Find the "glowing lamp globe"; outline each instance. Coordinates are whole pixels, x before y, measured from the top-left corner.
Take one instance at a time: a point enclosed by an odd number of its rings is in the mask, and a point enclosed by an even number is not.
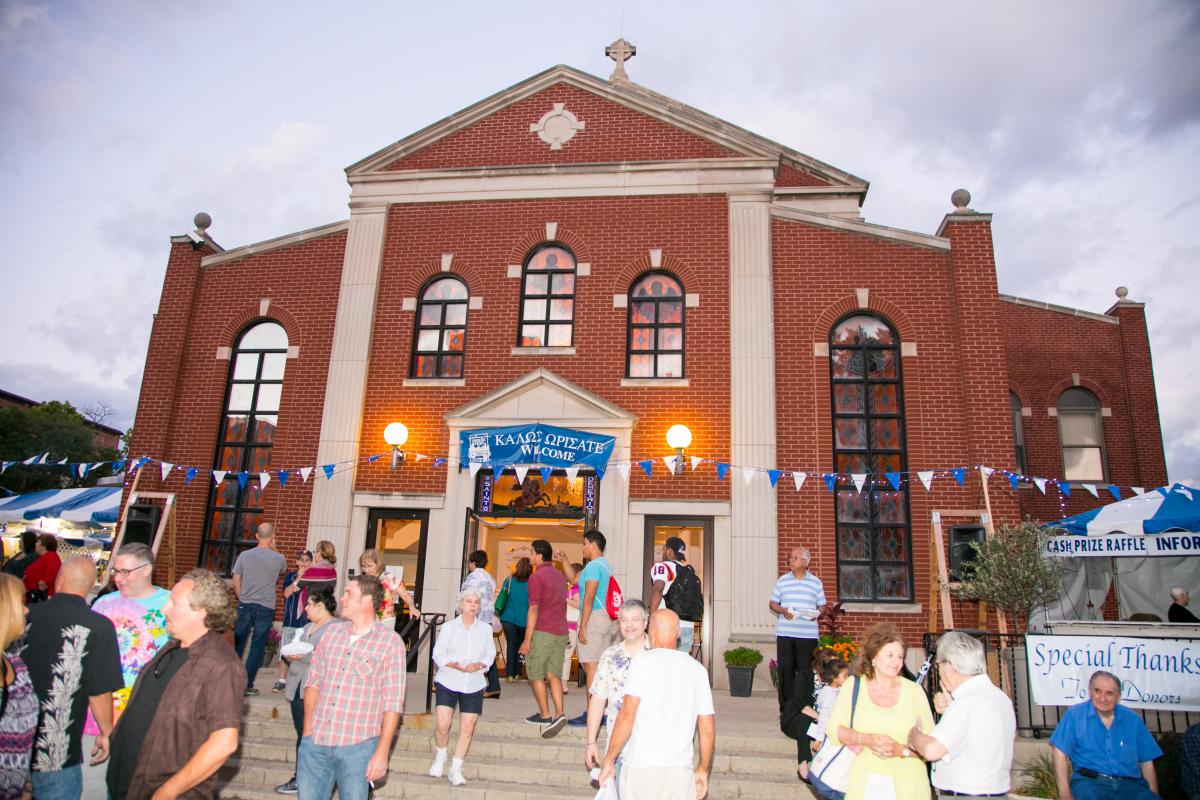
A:
[[[686,425],[680,424],[676,424],[669,428],[666,435],[666,439],[669,446],[674,449],[685,449],[691,444],[692,436],[690,429]]]
[[[399,447],[406,443],[408,436],[408,429],[404,424],[397,422],[393,422],[386,426],[384,433],[384,439],[387,444],[393,447]]]

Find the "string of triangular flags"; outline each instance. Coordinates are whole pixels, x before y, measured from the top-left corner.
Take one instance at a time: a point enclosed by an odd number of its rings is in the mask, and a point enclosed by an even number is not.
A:
[[[968,472],[978,471],[985,482],[996,474],[1007,480],[1014,493],[1024,483],[1035,486],[1043,495],[1054,488],[1063,500],[1071,496],[1073,484],[1100,500],[1100,492],[1107,492],[1115,500],[1122,500],[1122,490],[1131,495],[1143,495],[1147,489],[1136,486],[1126,487],[1104,482],[1085,482],[1030,476],[1011,470],[980,465],[875,473],[851,473],[744,466],[697,456],[685,456],[684,466],[690,464],[692,473],[709,464],[714,466],[717,480],[725,480],[732,473],[739,473],[747,486],[763,475],[775,489],[786,477],[799,492],[810,478],[818,478],[830,492],[852,485],[856,491],[879,488],[897,491],[915,476],[926,491],[932,491],[936,479],[952,479],[957,486],[964,486]],[[113,475],[131,467],[134,472],[152,464],[157,465],[161,480],[165,481],[180,473],[187,485],[199,476],[210,476],[217,485],[232,476],[243,488],[253,478],[265,489],[274,479],[283,488],[297,475],[306,484],[314,474],[331,479],[337,474],[353,470],[363,463],[372,463],[389,457],[390,453],[381,453],[335,463],[257,471],[233,471],[181,465],[148,456],[99,462],[71,462],[66,458],[55,460],[46,452],[18,461],[0,461],[0,475],[13,465],[64,467],[80,480],[105,467],[111,467]],[[408,462],[429,462],[432,467],[468,468],[473,478],[481,469],[499,470],[514,469],[520,483],[531,469],[538,469],[544,482],[549,479],[554,468],[538,464],[504,465],[473,462],[460,466],[457,457],[405,452]],[[681,472],[678,454],[658,458],[611,459],[609,463],[626,481],[635,467],[651,478],[655,476],[655,463],[661,459],[668,477]],[[569,478],[574,479],[581,470],[577,466],[565,469]],[[603,477],[605,470],[594,470],[598,477]]]

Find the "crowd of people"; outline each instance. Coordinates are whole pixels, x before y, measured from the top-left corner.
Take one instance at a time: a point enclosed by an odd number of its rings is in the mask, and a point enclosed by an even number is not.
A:
[[[270,523],[256,530],[257,545],[238,556],[229,583],[203,568],[189,572],[169,590],[153,585],[154,553],[145,544],[125,544],[115,555],[110,571],[114,590],[88,604],[97,582],[95,564],[83,555],[59,561],[54,542],[33,541],[0,573],[0,644],[4,650],[0,724],[0,799],[21,798],[133,798],[216,797],[219,767],[237,750],[245,696],[253,696],[280,594],[284,605],[281,662],[272,690],[286,699],[296,733],[296,773],[275,791],[312,798],[364,799],[384,776],[403,711],[408,658],[396,625],[398,608],[419,614],[414,597],[375,550],[366,550],[337,598],[336,552],[325,540],[298,555],[294,570],[277,550]],[[605,534],[591,529],[583,535],[583,563],[559,565],[550,542],[536,539],[497,588],[484,550],[471,552],[454,613],[436,639],[434,757],[427,774],[460,787],[467,782],[464,766],[487,700],[501,695],[500,667],[509,683],[526,680],[537,711],[525,720],[549,740],[570,724],[587,729],[581,757],[597,788],[623,800],[704,798],[714,753],[715,713],[707,672],[691,654],[704,605],[701,584],[680,538],[668,538],[650,572],[648,603],[624,596],[607,559]],[[817,618],[828,599],[806,548],[795,548],[767,603],[776,618],[779,726],[797,742],[797,777],[823,798],[1003,797],[1009,793],[1016,724],[1012,700],[990,681],[983,645],[972,635],[955,631],[942,634],[930,659],[940,690],[931,699],[904,666],[908,645],[889,623],[868,628],[852,664],[820,645]],[[1154,760],[1162,753],[1138,716],[1120,705],[1121,679],[1099,670],[1089,679],[1089,700],[1067,710],[1050,741],[1060,799],[1158,797]],[[583,712],[569,720],[564,707],[574,654],[586,688]],[[1189,597],[1181,590],[1171,595],[1185,612]],[[502,632],[508,647],[501,658],[496,643]],[[457,738],[450,743],[455,712],[459,715]],[[20,578],[7,570],[19,558]]]

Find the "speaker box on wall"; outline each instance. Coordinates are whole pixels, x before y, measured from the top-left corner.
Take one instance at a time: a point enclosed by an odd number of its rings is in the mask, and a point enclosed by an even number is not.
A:
[[[153,547],[154,538],[160,519],[161,509],[158,505],[144,504],[133,504],[128,508],[124,539],[122,544],[138,542]]]
[[[965,573],[977,555],[971,543],[984,544],[986,532],[984,527],[980,525],[958,525],[949,527],[949,576],[952,581],[962,581]]]

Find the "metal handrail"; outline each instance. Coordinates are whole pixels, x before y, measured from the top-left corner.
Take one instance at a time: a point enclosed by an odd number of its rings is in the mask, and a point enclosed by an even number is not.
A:
[[[427,671],[426,704],[426,713],[432,713],[434,670],[433,652],[436,645],[437,633],[438,628],[445,622],[447,615],[441,612],[422,612],[419,617],[411,617],[405,624],[400,633],[401,638],[405,639],[412,631],[414,626],[425,623],[424,631],[420,635],[414,645],[408,651],[406,657],[406,670],[413,670],[416,666],[418,655],[423,644],[428,638],[429,646]]]

